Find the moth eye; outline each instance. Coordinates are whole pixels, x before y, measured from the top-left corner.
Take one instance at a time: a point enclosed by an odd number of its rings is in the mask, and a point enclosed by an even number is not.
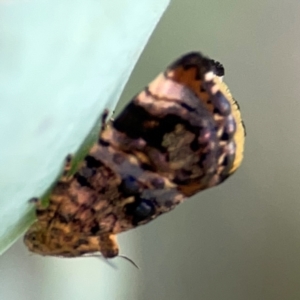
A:
[[[151,216],[155,214],[155,208],[153,203],[149,200],[140,198],[133,203],[126,205],[125,210],[126,214],[132,216],[132,221],[133,225],[136,225],[140,222],[151,217]]]
[[[31,235],[30,238],[30,240],[34,242],[34,241],[38,240],[37,239],[35,235]]]
[[[135,195],[139,193],[139,185],[137,181],[134,177],[130,175],[123,179],[120,188],[121,192],[125,195],[123,196],[130,196]]]

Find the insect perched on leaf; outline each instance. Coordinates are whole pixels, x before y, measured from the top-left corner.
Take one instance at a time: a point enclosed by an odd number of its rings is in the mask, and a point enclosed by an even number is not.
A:
[[[105,124],[99,134],[98,142],[94,144],[74,175],[61,177],[54,187],[49,198],[49,204],[46,208],[35,198],[37,220],[27,231],[24,241],[30,251],[43,255],[73,257],[100,252],[105,258],[117,257],[119,251],[115,236],[119,233],[149,222],[164,213],[169,211],[187,198],[202,190],[218,185],[235,172],[241,163],[243,156],[245,131],[238,105],[223,82],[224,69],[221,64],[210,59],[197,52],[193,52],[183,56],[172,64],[129,103],[116,119]],[[69,159],[64,170],[70,166]]]

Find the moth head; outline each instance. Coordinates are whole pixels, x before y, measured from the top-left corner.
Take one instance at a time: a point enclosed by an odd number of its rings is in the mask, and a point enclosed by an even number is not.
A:
[[[49,250],[46,244],[46,234],[45,230],[40,229],[37,225],[33,225],[24,237],[24,242],[25,244],[31,252],[37,253],[43,255],[50,251]]]

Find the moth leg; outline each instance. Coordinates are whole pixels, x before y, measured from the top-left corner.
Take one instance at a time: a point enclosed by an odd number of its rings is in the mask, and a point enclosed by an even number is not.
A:
[[[35,205],[35,213],[38,220],[40,224],[44,223],[46,222],[47,224],[49,217],[49,205],[46,205],[42,203],[41,199],[37,198],[31,198],[29,201],[29,203],[31,203]]]
[[[38,197],[34,197],[28,200],[28,202],[32,204],[34,204],[36,209],[45,209],[45,208],[42,204],[41,199],[37,198]]]
[[[109,114],[109,110],[107,109],[105,109],[101,115],[101,123],[100,134],[105,130],[107,123],[107,119]]]
[[[104,258],[112,258],[118,255],[119,251],[119,249],[118,244],[116,239],[116,235],[112,234],[101,234],[99,238],[100,247],[100,251]]]
[[[72,177],[68,175],[68,174],[70,170],[71,169],[73,156],[70,154],[68,154],[65,159],[65,163],[62,175],[60,179],[58,180],[61,182],[66,182],[70,180],[71,178]]]

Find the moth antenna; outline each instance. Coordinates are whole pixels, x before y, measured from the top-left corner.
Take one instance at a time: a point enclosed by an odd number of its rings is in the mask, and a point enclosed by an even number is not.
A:
[[[87,254],[82,256],[87,257],[93,257],[102,259],[102,260],[115,269],[117,269],[117,267],[113,262],[102,255],[101,254],[97,255],[93,254]],[[119,255],[117,256],[126,260],[132,264],[132,265],[138,269],[140,269],[138,265],[131,259],[128,257],[124,255]]]
[[[115,269],[117,269],[117,267],[112,261],[107,259],[107,258],[100,254],[99,255],[95,254],[86,254],[82,256],[87,257],[91,257],[100,259],[106,263],[110,266]]]
[[[132,264],[132,265],[138,269],[140,269],[138,265],[131,259],[129,257],[122,255],[117,256],[126,260]]]
[[[101,255],[99,255],[98,258],[102,259],[102,261],[103,261],[111,267],[116,270],[119,268],[110,260],[109,260],[103,256]],[[98,256],[94,256],[96,257]]]

